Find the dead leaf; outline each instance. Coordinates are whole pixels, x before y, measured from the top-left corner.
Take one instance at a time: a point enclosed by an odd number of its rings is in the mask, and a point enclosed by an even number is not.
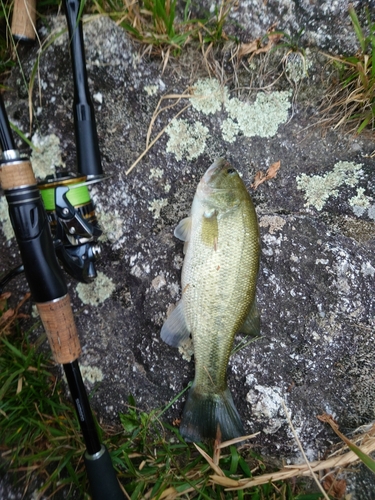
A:
[[[323,481],[323,486],[329,495],[334,497],[334,498],[339,500],[343,498],[345,494],[347,485],[345,479],[338,479],[332,474],[328,474]]]
[[[277,173],[280,168],[281,164],[280,160],[276,162],[275,162],[270,166],[265,174],[263,172],[259,171],[255,174],[254,182],[252,183],[251,188],[255,190],[261,184],[275,177]]]
[[[5,310],[7,305],[7,300],[10,298],[11,294],[10,292],[7,292],[0,294],[0,312]]]
[[[27,315],[19,312],[19,310],[28,299],[30,298],[31,294],[27,293],[24,297],[14,309],[9,309],[3,312],[0,318],[0,334],[3,333],[7,335],[11,333],[10,325],[17,319],[26,318],[30,317]],[[7,295],[8,294],[1,294],[0,299]],[[10,294],[9,295],[7,298],[9,298]]]
[[[240,43],[237,53],[237,58],[240,59],[245,56],[250,55],[248,60],[250,61],[254,55],[257,55],[261,53],[266,53],[270,51],[273,47],[275,45],[279,42],[283,35],[278,33],[272,33],[277,25],[274,25],[268,30],[267,41],[266,45],[263,44],[264,37],[256,39],[248,43]]]

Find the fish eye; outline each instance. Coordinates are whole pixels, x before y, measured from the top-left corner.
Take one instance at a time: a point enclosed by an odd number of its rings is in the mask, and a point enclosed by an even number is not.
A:
[[[227,169],[227,173],[229,174],[233,174],[236,173],[236,170],[232,168],[228,168],[230,169]]]

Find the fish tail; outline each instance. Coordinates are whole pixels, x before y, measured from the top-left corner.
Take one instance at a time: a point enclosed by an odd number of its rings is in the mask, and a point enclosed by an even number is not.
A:
[[[180,429],[181,436],[187,441],[198,442],[208,438],[216,438],[219,430],[222,442],[228,440],[245,435],[245,433],[241,419],[234,404],[231,393],[228,388],[218,394],[203,394],[198,391],[194,383],[190,390],[184,409]]]

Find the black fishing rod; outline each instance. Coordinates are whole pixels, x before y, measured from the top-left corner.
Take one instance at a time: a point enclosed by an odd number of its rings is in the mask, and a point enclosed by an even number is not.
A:
[[[65,280],[57,259],[47,216],[30,161],[21,157],[15,146],[3,100],[0,95],[0,140],[2,151],[0,166],[0,184],[5,194],[8,204],[10,217],[20,252],[26,277],[33,299],[36,303],[55,361],[63,366],[72,398],[77,414],[86,447],[86,451],[84,459],[92,494],[94,500],[123,500],[124,496],[118,482],[108,451],[100,441],[80,371],[78,361],[81,349]]]
[[[77,169],[79,173],[85,175],[89,179],[101,177],[103,176],[98,140],[94,109],[89,90],[85,58],[82,23],[81,19],[84,3],[79,0],[64,0],[63,3],[69,31],[69,44],[71,55],[73,73],[74,89],[74,98],[73,109],[75,128],[75,133],[77,156]]]

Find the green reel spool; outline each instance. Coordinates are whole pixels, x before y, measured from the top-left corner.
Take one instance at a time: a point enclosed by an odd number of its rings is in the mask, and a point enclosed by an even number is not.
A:
[[[90,195],[87,186],[83,185],[75,188],[73,185],[66,194],[66,196],[69,202],[76,208],[83,205],[87,204],[91,200]],[[42,199],[46,210],[49,211],[55,211],[55,188],[50,188],[48,189],[42,189],[41,192]]]
[[[81,177],[79,178],[65,178],[51,182],[47,182],[39,185],[39,187],[44,205],[46,210],[50,212],[55,211],[55,191],[56,187],[61,186],[69,187],[69,191],[67,191],[66,196],[68,200],[74,207],[78,208],[91,202],[91,197],[87,185],[83,184],[86,180],[86,177]]]

